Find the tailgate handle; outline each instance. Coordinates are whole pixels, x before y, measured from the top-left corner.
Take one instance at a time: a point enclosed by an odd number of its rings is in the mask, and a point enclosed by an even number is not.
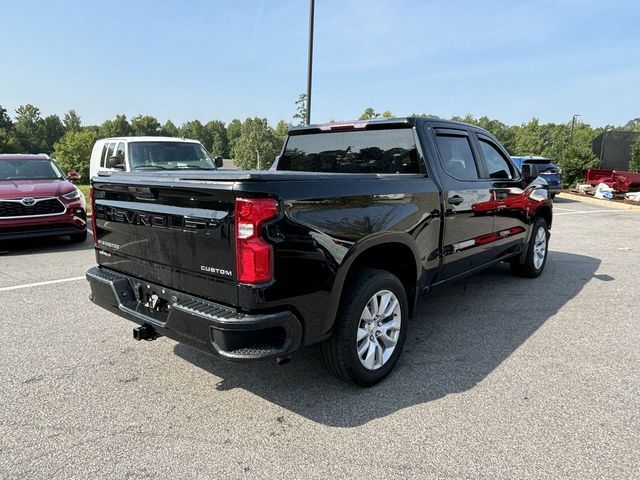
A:
[[[448,203],[454,205],[458,205],[462,203],[463,203],[464,199],[461,197],[457,195],[448,198]]]

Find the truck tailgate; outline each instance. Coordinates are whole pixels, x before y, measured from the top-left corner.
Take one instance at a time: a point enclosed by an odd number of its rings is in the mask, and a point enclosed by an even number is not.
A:
[[[97,259],[99,265],[153,283],[233,306],[237,303],[236,277],[235,238],[233,226],[234,196],[232,191],[233,181],[222,180],[204,185],[161,183],[155,178],[141,184],[139,175],[128,184],[122,176],[113,176],[121,178],[95,178],[93,184],[94,207],[93,214],[96,235]]]

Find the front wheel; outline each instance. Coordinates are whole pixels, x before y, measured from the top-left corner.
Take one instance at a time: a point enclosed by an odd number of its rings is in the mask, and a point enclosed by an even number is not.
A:
[[[322,345],[322,357],[327,368],[338,377],[362,386],[372,386],[386,377],[393,369],[402,351],[406,336],[408,316],[408,302],[404,287],[398,278],[388,272],[374,269],[359,269],[349,283],[337,316],[332,337]]]
[[[537,217],[532,226],[532,232],[524,259],[521,262],[519,258],[511,263],[512,272],[518,275],[533,278],[540,275],[545,267],[548,253],[548,244],[549,234],[547,224],[543,218]]]

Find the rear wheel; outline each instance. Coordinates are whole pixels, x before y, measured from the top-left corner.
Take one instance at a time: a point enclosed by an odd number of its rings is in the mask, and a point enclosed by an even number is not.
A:
[[[540,275],[545,267],[548,253],[548,242],[549,234],[546,221],[542,218],[536,217],[532,228],[532,232],[523,261],[515,260],[511,263],[512,272],[518,275],[533,278]]]
[[[362,386],[372,386],[386,377],[393,369],[402,351],[406,335],[408,315],[408,304],[405,290],[398,278],[386,271],[371,269],[359,269],[348,286],[335,323],[333,336],[322,345],[322,354],[324,362],[328,369],[338,377]]]

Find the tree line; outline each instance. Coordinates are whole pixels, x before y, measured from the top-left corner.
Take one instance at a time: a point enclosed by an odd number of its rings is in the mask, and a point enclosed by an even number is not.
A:
[[[14,118],[0,105],[0,153],[46,153],[52,155],[64,170],[80,171],[86,181],[89,174],[89,159],[94,142],[101,138],[127,136],[164,136],[190,138],[200,141],[212,154],[234,159],[235,164],[241,169],[268,168],[280,150],[287,131],[294,123],[303,124],[306,114],[306,98],[303,93],[296,102],[296,112],[291,123],[281,119],[273,128],[265,118],[234,119],[227,124],[217,119],[203,123],[198,120],[187,121],[178,127],[169,119],[162,125],[154,116],[138,115],[129,119],[121,113],[99,125],[83,125],[80,116],[72,109],[61,118],[57,115],[42,116],[38,108],[30,104],[17,107]],[[463,117],[455,116],[451,119],[472,124],[490,131],[512,155],[541,155],[555,160],[563,169],[566,185],[574,184],[582,178],[586,168],[598,166],[598,161],[591,149],[592,139],[607,130],[640,131],[640,118],[634,119],[621,126],[610,125],[594,128],[585,122],[541,123],[536,118],[519,125],[508,125],[498,120],[484,116],[477,118],[469,114]],[[367,107],[359,119],[390,118],[395,115],[388,110],[378,114],[373,107]],[[632,167],[640,164],[640,143],[633,148]],[[439,118],[436,114],[412,114]]]

